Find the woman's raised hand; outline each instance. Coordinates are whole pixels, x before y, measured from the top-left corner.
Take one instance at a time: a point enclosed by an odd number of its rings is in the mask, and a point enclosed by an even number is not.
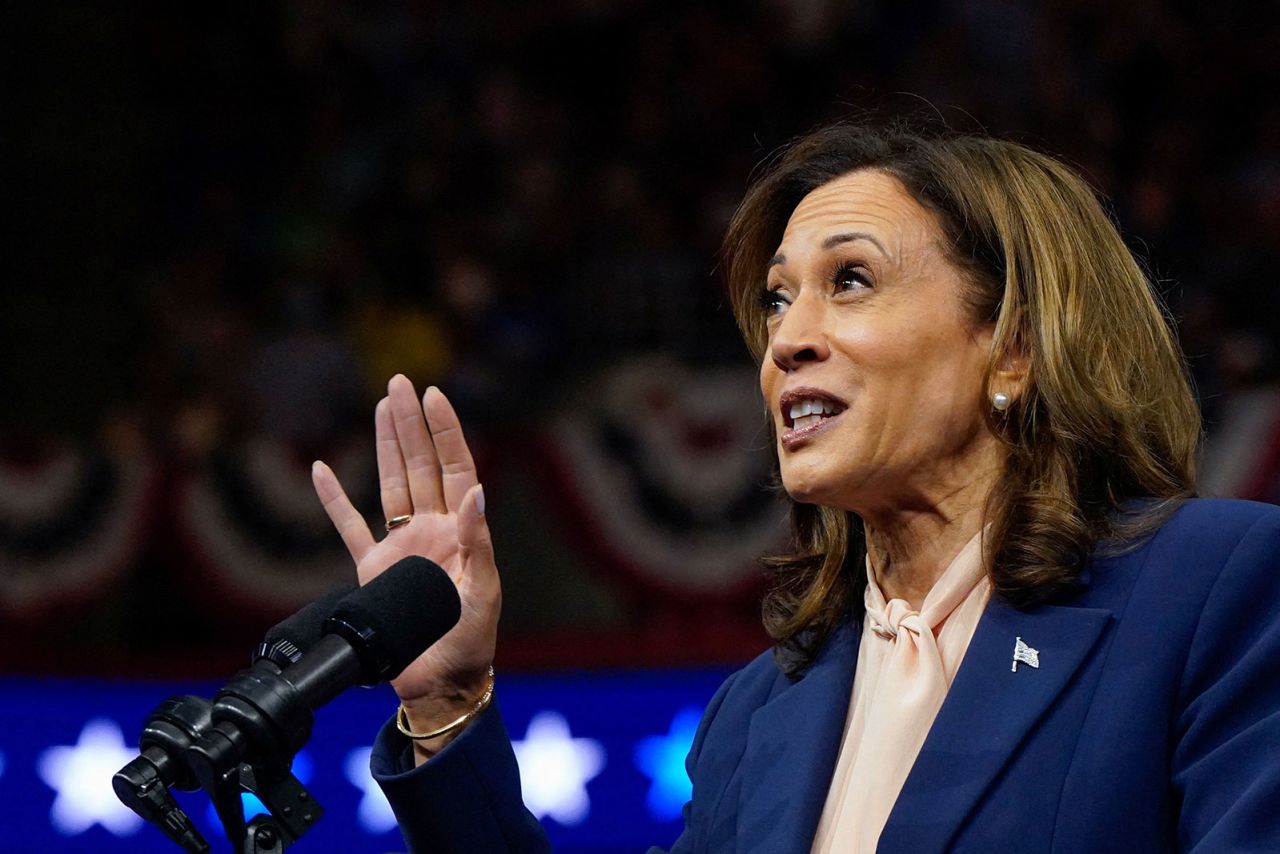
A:
[[[452,406],[438,389],[429,387],[419,403],[412,383],[400,374],[388,383],[388,394],[375,409],[375,432],[382,507],[387,520],[411,515],[411,521],[396,526],[377,542],[330,468],[321,461],[313,465],[313,483],[326,512],[356,562],[362,585],[407,555],[421,555],[441,565],[456,585],[461,601],[461,616],[457,625],[391,682],[417,731],[443,725],[469,710],[483,694],[494,653],[501,600],[500,585],[484,511],[484,497],[461,426]]]

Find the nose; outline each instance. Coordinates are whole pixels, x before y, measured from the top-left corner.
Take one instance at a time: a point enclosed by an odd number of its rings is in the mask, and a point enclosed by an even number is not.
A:
[[[803,293],[788,307],[772,337],[770,348],[772,360],[780,370],[788,372],[795,370],[806,362],[821,362],[829,356],[829,346],[824,323],[825,314],[820,299]]]

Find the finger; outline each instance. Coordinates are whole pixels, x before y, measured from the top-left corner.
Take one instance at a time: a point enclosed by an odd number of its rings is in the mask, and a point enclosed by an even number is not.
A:
[[[331,468],[321,461],[314,461],[312,469],[313,485],[327,515],[331,520],[353,559],[359,562],[376,543],[364,519],[352,504]]]
[[[375,423],[376,453],[379,476],[381,501],[385,518],[389,520],[395,517],[412,513],[413,509],[405,466],[394,426],[390,400],[384,397],[375,407]]]
[[[451,404],[439,389],[433,386],[427,389],[423,397],[423,407],[439,461],[444,501],[449,512],[458,512],[466,495],[478,482],[474,462],[464,436],[460,422]]]
[[[465,572],[467,583],[491,587],[496,595],[498,584],[498,576],[491,537],[485,516],[485,500],[482,486],[478,484],[466,493],[458,512],[458,537],[461,562]]]
[[[387,384],[395,431],[406,471],[413,512],[444,512],[445,508],[442,493],[440,466],[424,415],[412,384],[406,377],[398,374]]]

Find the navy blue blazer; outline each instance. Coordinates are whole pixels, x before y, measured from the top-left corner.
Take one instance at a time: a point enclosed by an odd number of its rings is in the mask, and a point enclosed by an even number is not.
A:
[[[1188,501],[1152,538],[1125,554],[1091,560],[1078,593],[1056,605],[1020,610],[991,601],[879,840],[882,852],[1233,852],[1280,851],[1280,507],[1218,499]],[[685,809],[685,828],[671,852],[808,852],[835,767],[851,691],[861,627],[850,624],[834,634],[811,669],[795,682],[783,675],[767,653],[728,679],[711,701],[687,758],[694,796]],[[392,803],[408,846],[414,852],[535,852],[548,850],[547,840],[520,800],[518,770],[498,711],[492,708],[428,764],[414,770],[407,741],[388,725],[378,737],[371,768]],[[1039,667],[1011,666],[1018,637],[1039,652]]]

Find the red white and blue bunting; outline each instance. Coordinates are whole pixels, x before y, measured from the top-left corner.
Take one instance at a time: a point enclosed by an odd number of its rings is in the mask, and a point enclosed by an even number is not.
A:
[[[1280,503],[1280,386],[1264,386],[1239,391],[1223,400],[1217,422],[1211,429],[1203,450],[1198,486],[1201,494],[1216,497],[1230,497]]]
[[[35,621],[60,606],[90,601],[127,573],[144,542],[156,480],[151,458],[139,453],[80,447],[67,442],[21,454],[21,458],[0,461],[0,609],[10,618]]]
[[[736,599],[759,590],[762,555],[777,549],[785,537],[786,508],[771,485],[774,478],[769,434],[753,371],[740,368],[716,367],[692,368],[667,357],[656,356],[627,362],[596,377],[552,425],[544,442],[554,475],[567,501],[563,508],[577,540],[591,549],[602,567],[616,569],[643,587],[685,599]]]
[[[213,452],[205,464],[186,473],[176,486],[174,511],[179,547],[220,601],[263,614],[281,614],[295,609],[353,577],[353,562],[336,535],[313,490],[310,478],[311,459],[276,441],[259,435],[240,445]],[[329,461],[342,482],[347,485],[357,506],[367,508],[377,476],[366,442],[354,442]]]
[[[310,480],[311,455],[261,433],[162,468],[139,441],[114,449],[107,443],[66,444],[0,460],[0,611],[19,622],[38,621],[66,606],[100,601],[149,560],[188,592],[193,616],[238,614],[250,620],[280,617],[352,577],[352,563],[315,495]],[[775,476],[769,433],[750,369],[686,366],[666,356],[631,360],[599,374],[536,439],[535,469],[552,474],[543,491],[547,511],[561,520],[565,543],[659,608],[680,610],[694,603],[746,604],[759,592],[762,579],[760,556],[778,548],[785,538],[786,507],[772,486]],[[376,467],[366,434],[323,453],[369,520],[379,522]],[[531,456],[521,451],[518,465],[528,465]]]

